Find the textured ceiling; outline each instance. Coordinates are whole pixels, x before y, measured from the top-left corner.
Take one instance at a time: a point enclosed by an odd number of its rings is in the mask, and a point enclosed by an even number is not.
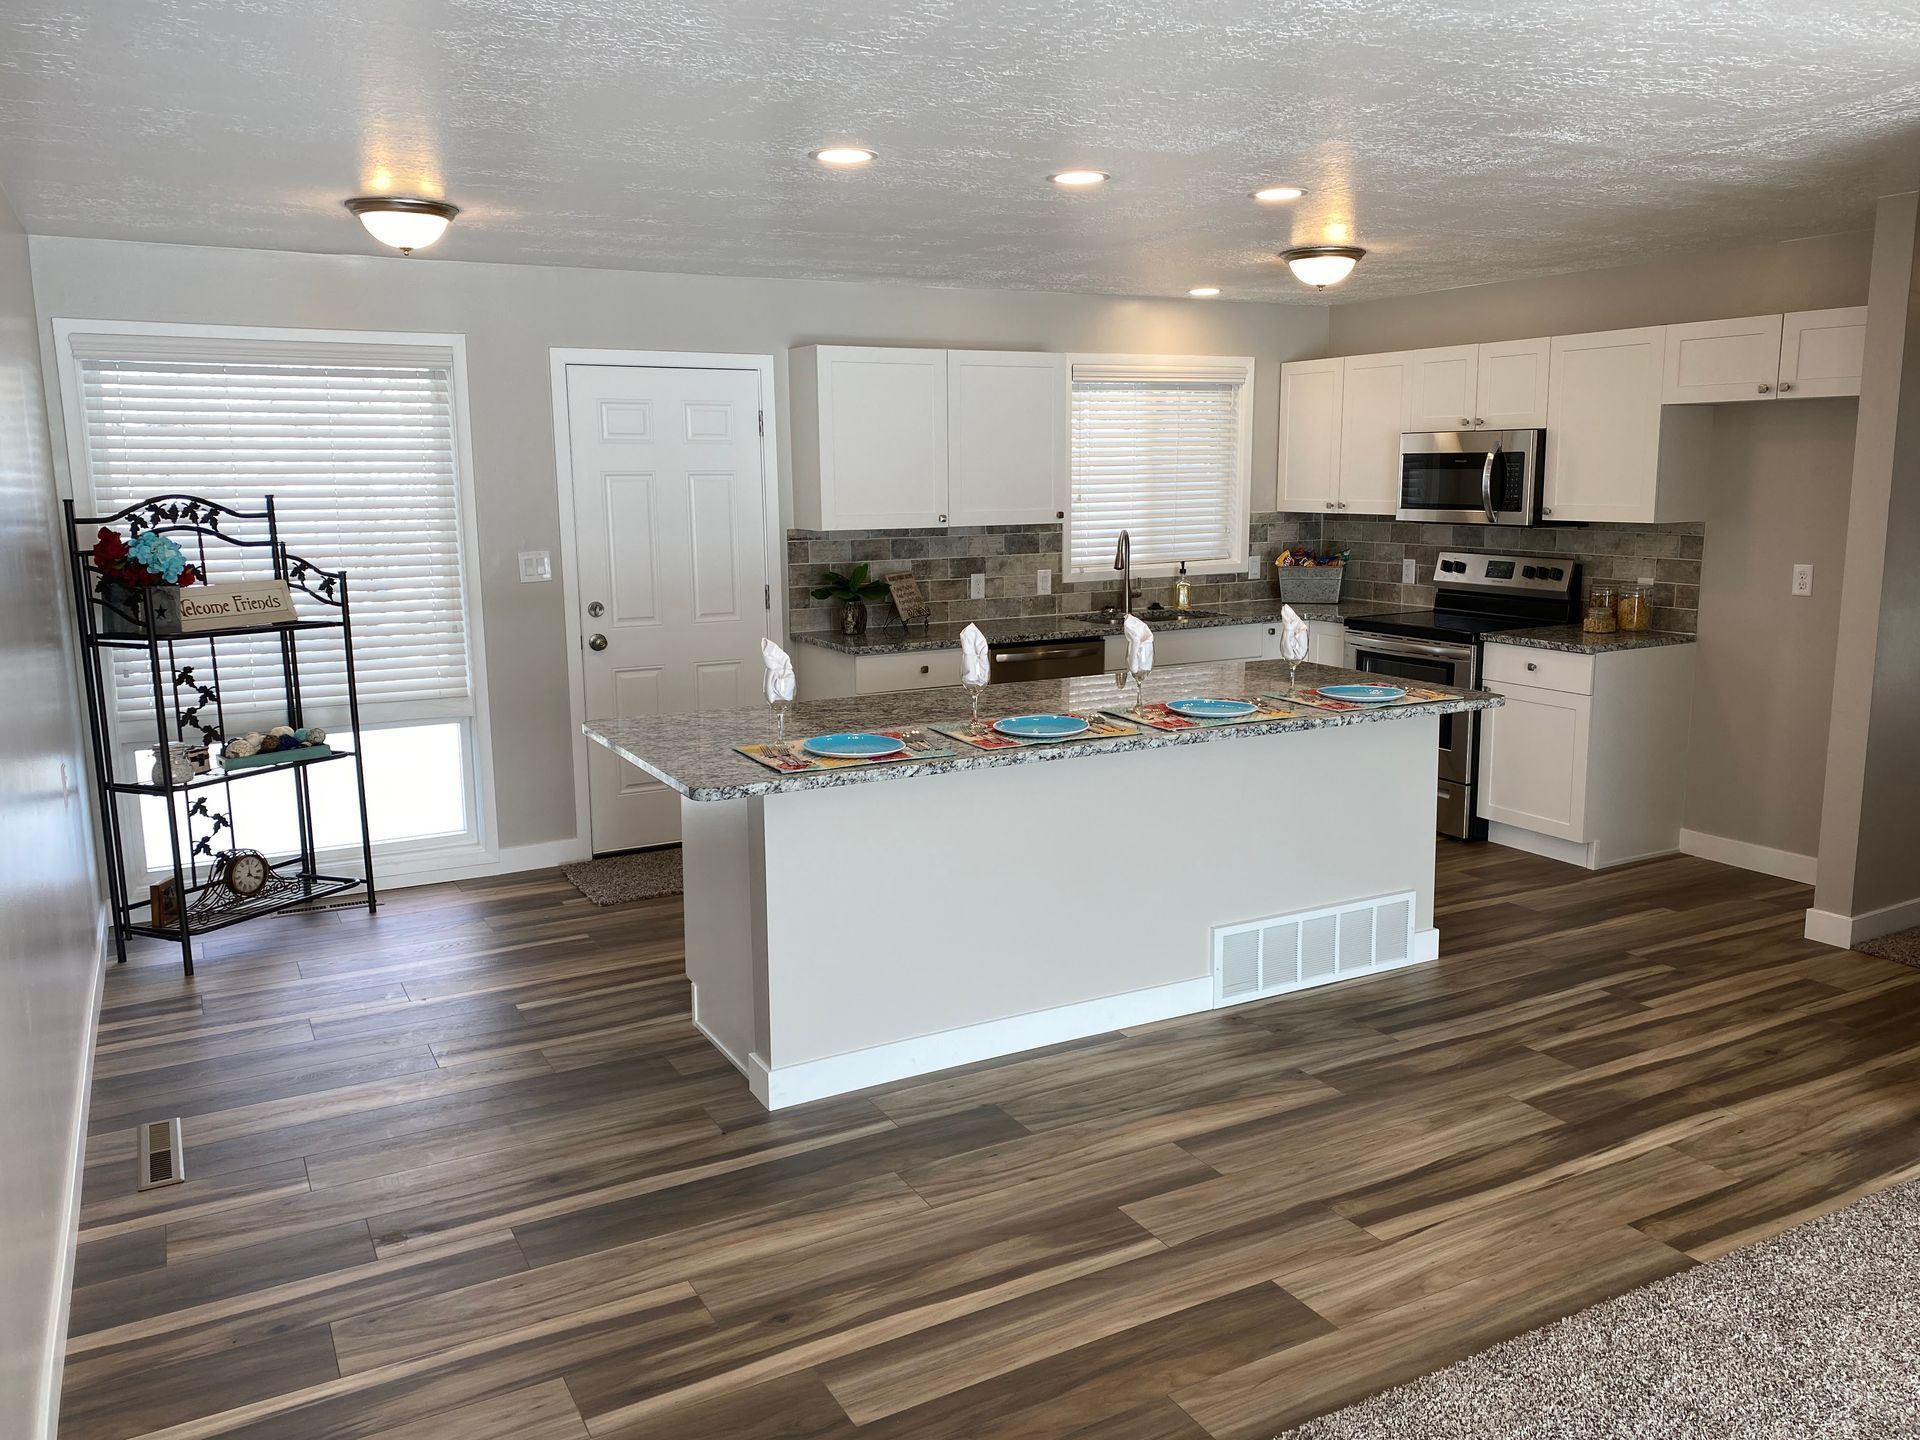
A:
[[[372,188],[446,196],[466,210],[434,257],[679,271],[1131,294],[1173,294],[1214,282],[1230,297],[1314,302],[1270,256],[1286,244],[1350,238],[1373,252],[1335,298],[1358,299],[1627,262],[1653,252],[1861,228],[1877,195],[1920,184],[1920,6],[1804,0],[1548,0],[1535,4],[1346,0],[421,0],[6,0],[0,7],[0,178],[30,232],[337,252],[378,252],[339,203]],[[858,141],[883,153],[865,173],[821,172],[806,153],[830,141]],[[1042,177],[1069,164],[1107,168],[1117,178],[1099,193],[1061,194]],[[1291,208],[1257,207],[1246,193],[1270,179],[1303,184],[1312,195]]]

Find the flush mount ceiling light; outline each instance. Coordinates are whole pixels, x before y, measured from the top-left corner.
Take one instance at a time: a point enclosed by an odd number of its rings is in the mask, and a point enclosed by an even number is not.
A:
[[[824,167],[835,169],[854,169],[866,166],[877,158],[877,152],[864,147],[852,146],[830,146],[811,152],[811,158]]]
[[[1307,192],[1303,189],[1292,185],[1277,184],[1263,187],[1251,193],[1251,197],[1258,202],[1266,204],[1276,204],[1294,201],[1302,198]]]
[[[1071,169],[1053,173],[1047,177],[1052,183],[1063,188],[1074,189],[1086,189],[1102,185],[1111,178],[1108,172],[1092,169]]]
[[[345,202],[347,209],[357,217],[372,237],[409,255],[416,249],[427,247],[439,240],[459,211],[457,206],[440,201],[401,197],[376,196],[354,198]]]
[[[1212,298],[1220,295],[1220,287],[1210,286],[1191,287],[1187,293],[1192,298]]]
[[[1338,245],[1316,245],[1291,248],[1280,253],[1279,258],[1285,260],[1298,280],[1321,290],[1344,280],[1367,251],[1359,247]]]

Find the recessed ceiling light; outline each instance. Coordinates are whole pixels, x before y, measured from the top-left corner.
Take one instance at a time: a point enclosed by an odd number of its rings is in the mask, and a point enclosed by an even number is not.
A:
[[[1064,188],[1081,189],[1096,187],[1106,182],[1110,177],[1107,172],[1091,169],[1071,169],[1054,173],[1048,176],[1049,181]]]
[[[1188,295],[1195,298],[1211,298],[1216,297],[1221,293],[1219,287],[1211,286],[1200,286],[1189,289]]]
[[[1303,189],[1295,186],[1275,184],[1263,187],[1253,192],[1251,198],[1262,203],[1274,204],[1290,202],[1302,198],[1307,192]]]
[[[1346,279],[1366,251],[1360,247],[1333,245],[1300,246],[1279,253],[1279,258],[1285,260],[1298,280],[1321,290]]]
[[[849,169],[864,167],[877,158],[877,152],[863,147],[849,146],[831,146],[814,151],[811,156],[817,163],[828,168]]]
[[[409,255],[416,249],[428,247],[440,239],[459,210],[456,206],[440,201],[405,197],[371,196],[350,199],[344,203],[375,239]]]

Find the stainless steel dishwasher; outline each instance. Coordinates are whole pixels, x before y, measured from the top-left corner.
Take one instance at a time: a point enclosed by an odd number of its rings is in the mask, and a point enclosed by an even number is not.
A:
[[[1104,639],[1096,637],[1088,639],[1027,641],[992,645],[989,652],[989,684],[1001,684],[1096,675],[1102,673],[1104,666]]]

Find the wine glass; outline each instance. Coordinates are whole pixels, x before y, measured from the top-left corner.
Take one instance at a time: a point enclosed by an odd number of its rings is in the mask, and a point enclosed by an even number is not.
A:
[[[980,719],[979,710],[982,696],[986,687],[982,684],[967,683],[966,688],[969,693],[971,701],[971,715],[970,728],[974,731],[978,731],[980,727]]]
[[[1149,668],[1131,672],[1135,685],[1136,691],[1134,708],[1139,711],[1144,705],[1144,681],[1151,672]]]
[[[770,701],[770,708],[773,714],[776,744],[784,745],[784,725],[787,712],[791,704],[791,700],[783,699]]]
[[[1289,677],[1287,696],[1291,699],[1298,699],[1297,674],[1302,659],[1290,655],[1286,657]]]

